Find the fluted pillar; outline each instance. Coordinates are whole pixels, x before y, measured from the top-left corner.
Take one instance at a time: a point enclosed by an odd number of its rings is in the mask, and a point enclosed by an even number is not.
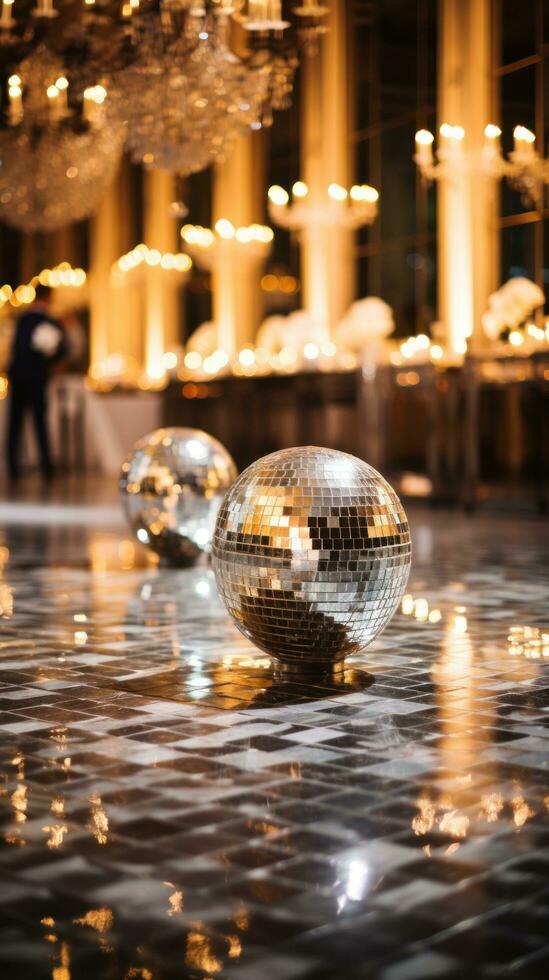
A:
[[[310,56],[304,55],[302,65],[301,146],[301,176],[309,188],[309,201],[326,202],[328,185],[335,183],[348,187],[351,182],[353,169],[350,133],[347,30],[348,4],[343,0],[333,0],[326,18],[327,33],[321,38],[319,54]],[[322,229],[316,228],[301,232],[301,269],[304,307],[311,313],[321,334],[328,335],[347,310],[355,295],[353,249],[353,232],[338,228]]]
[[[110,279],[111,267],[119,256],[119,241],[120,215],[118,187],[116,179],[105,192],[98,210],[90,222],[90,261],[89,284],[90,334],[90,360],[92,367],[106,359],[111,352],[109,327],[112,310],[111,302]]]
[[[167,280],[160,266],[148,266],[145,270],[144,300],[145,306],[145,368],[154,377],[162,364],[162,355],[180,342],[180,330],[179,287]],[[148,248],[164,252],[178,252],[177,223],[170,215],[169,207],[176,197],[175,177],[160,170],[151,170],[144,173],[144,241]]]
[[[497,287],[498,239],[496,227],[498,183],[479,174],[478,165],[484,142],[484,129],[487,123],[495,121],[494,115],[490,34],[490,0],[442,0],[440,7],[438,91],[438,121],[461,126],[465,129],[464,152],[473,165],[454,179],[438,181],[438,262],[439,318],[445,324],[449,345],[459,350],[470,337],[472,347],[482,345],[481,317],[487,308],[489,293]]]
[[[233,248],[233,242],[219,242],[220,247],[212,271],[213,299],[213,318],[218,326],[218,340],[220,348],[232,355],[245,344],[253,341],[262,318],[263,305],[260,286],[262,258],[258,258],[253,249],[247,252],[245,247]],[[228,160],[214,167],[213,216],[214,223],[223,218],[228,220],[236,227],[263,222],[264,164],[263,134],[259,132],[247,134],[238,138]]]
[[[111,353],[120,353],[132,359],[142,368],[144,360],[143,342],[144,338],[144,319],[142,287],[137,285],[131,274],[122,274],[110,277],[109,349]],[[137,190],[133,167],[128,157],[123,157],[116,183],[118,204],[119,231],[116,258],[134,248],[139,243],[139,230],[136,215],[136,206],[135,195]]]

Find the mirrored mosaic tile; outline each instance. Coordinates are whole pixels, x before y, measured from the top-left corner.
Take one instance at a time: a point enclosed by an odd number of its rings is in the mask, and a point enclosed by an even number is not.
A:
[[[382,980],[434,977],[546,976],[548,967],[549,871],[548,694],[545,565],[546,527],[535,522],[418,514],[411,520],[416,555],[407,594],[388,629],[363,653],[349,658],[344,674],[321,680],[280,675],[275,661],[257,650],[235,630],[216,593],[213,575],[206,565],[185,571],[155,568],[126,534],[55,527],[8,527],[0,544],[0,725],[0,907],[0,967],[3,976],[83,978],[295,978],[378,977]]]

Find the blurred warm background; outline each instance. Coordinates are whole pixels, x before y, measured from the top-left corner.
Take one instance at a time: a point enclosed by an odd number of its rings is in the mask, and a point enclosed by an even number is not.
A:
[[[54,287],[53,309],[67,331],[68,353],[51,384],[48,421],[58,473],[113,475],[136,438],[161,424],[198,426],[221,439],[241,467],[262,454],[288,445],[315,443],[354,452],[388,474],[403,494],[459,504],[544,507],[549,339],[546,295],[549,280],[548,45],[549,18],[543,0],[513,6],[506,0],[335,0],[298,6],[266,2],[138,2],[4,0],[0,18],[2,97],[0,140],[0,427],[4,429],[8,400],[7,370],[15,320],[33,301],[38,282]],[[26,472],[37,463],[31,431],[23,444]]]

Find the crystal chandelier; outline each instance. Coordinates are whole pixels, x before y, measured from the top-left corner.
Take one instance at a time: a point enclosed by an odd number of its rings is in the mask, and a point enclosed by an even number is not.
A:
[[[248,67],[228,46],[228,14],[220,8],[209,19],[196,15],[192,6],[182,25],[180,16],[160,18],[153,14],[134,19],[136,59],[130,66],[118,74],[114,81],[119,112],[127,125],[127,142],[134,161],[183,175],[203,169],[214,160],[223,158],[238,135],[259,123],[264,102],[267,97],[271,71],[268,61]]]
[[[61,60],[42,44],[19,64],[8,80],[8,98],[4,124],[0,129],[0,217],[7,223],[25,231],[52,231],[70,222],[81,220],[94,211],[106,186],[114,174],[123,145],[124,131],[110,115],[106,88],[97,84],[73,93]]]
[[[183,175],[203,169],[214,161],[224,159],[237,137],[252,129],[272,124],[272,110],[289,108],[294,76],[298,61],[294,48],[284,40],[284,33],[290,24],[282,19],[279,2],[245,2],[241,0],[211,0],[199,3],[188,0],[161,0],[149,9],[129,8],[128,20],[134,56],[125,70],[113,76],[111,86],[117,93],[121,115],[127,125],[129,147],[134,161]],[[305,18],[309,38],[325,12],[325,8],[312,4],[299,14],[297,36],[301,37]],[[233,24],[240,24],[246,31],[247,43],[237,55],[231,46]]]
[[[288,108],[296,65],[295,38],[307,50],[313,50],[327,9],[316,0],[310,0],[283,15],[281,0],[11,0],[0,0],[0,71],[7,94],[0,126],[0,217],[22,229],[48,231],[91,214],[116,168],[124,137],[134,160],[184,176],[225,157],[239,134],[271,124],[273,109]],[[247,39],[236,54],[232,41],[239,34]]]
[[[489,178],[499,179],[505,176],[512,187],[520,192],[523,202],[527,206],[539,207],[543,201],[543,184],[549,184],[549,160],[541,157],[535,149],[535,134],[521,124],[514,127],[514,147],[507,159],[503,156],[500,143],[501,128],[491,123],[486,126],[484,132],[484,146],[476,157],[464,148],[466,133],[462,127],[443,123],[439,128],[440,142],[435,156],[433,152],[434,136],[430,131],[423,129],[417,132],[415,138],[416,150],[414,160],[423,178],[428,181],[439,180],[455,181],[459,177],[476,172]]]

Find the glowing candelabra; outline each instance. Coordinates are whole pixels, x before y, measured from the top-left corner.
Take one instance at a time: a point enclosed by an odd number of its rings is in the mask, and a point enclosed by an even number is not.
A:
[[[302,181],[297,181],[292,188],[292,203],[287,191],[279,185],[272,185],[268,191],[269,205],[269,213],[273,221],[281,227],[298,232],[305,229],[340,228],[355,230],[374,221],[377,215],[379,195],[376,189],[368,185],[353,185],[349,190],[336,183],[332,183],[327,187],[326,195],[310,195],[308,186]]]
[[[271,228],[260,224],[253,224],[237,227],[224,216],[216,222],[213,229],[190,225],[183,226],[181,236],[188,250],[198,265],[212,273],[213,285],[213,318],[217,334],[217,345],[229,358],[236,352],[238,333],[242,323],[252,324],[258,315],[260,267],[268,257],[274,235]]]
[[[88,216],[98,206],[104,190],[115,172],[125,136],[124,126],[113,115],[114,109],[103,84],[82,86],[78,75],[73,72],[65,73],[63,59],[41,42],[17,66],[17,70],[7,77],[7,91],[0,126],[0,211],[2,220],[26,232],[51,231]]]
[[[165,272],[172,272],[180,278],[190,271],[192,264],[192,259],[185,253],[160,252],[160,250],[147,247],[144,243],[140,243],[135,248],[121,256],[114,264],[111,271],[115,279],[121,275],[126,275],[132,273],[136,270],[142,270],[147,268],[157,268]]]
[[[480,153],[475,155],[465,149],[466,132],[462,127],[443,123],[439,129],[440,141],[437,150],[433,152],[434,134],[424,128],[416,133],[414,160],[421,174],[426,181],[441,180],[456,180],[475,171],[489,178],[500,179],[505,176],[511,185],[519,191],[526,203],[538,206],[542,198],[543,185],[549,182],[549,160],[541,157],[535,149],[535,133],[523,126],[517,125],[513,131],[514,147],[507,160],[503,155],[500,142],[501,128],[491,123],[486,126],[484,132],[484,144]]]
[[[188,251],[202,268],[212,270],[224,257],[231,256],[237,263],[240,255],[262,260],[268,257],[274,235],[271,228],[258,224],[236,227],[227,218],[220,218],[212,229],[186,223],[181,230],[181,237]],[[233,272],[237,274],[237,265]]]

